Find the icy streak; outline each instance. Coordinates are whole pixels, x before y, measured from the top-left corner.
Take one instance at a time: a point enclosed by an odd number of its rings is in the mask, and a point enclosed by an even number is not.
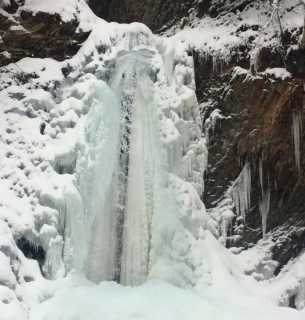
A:
[[[148,120],[146,101],[142,95],[140,90],[137,90],[134,101],[133,116],[133,125],[131,129],[127,194],[126,210],[124,222],[123,235],[123,249],[121,263],[121,284],[128,284],[137,285],[145,283],[148,271],[148,262],[152,209],[151,203],[152,201],[152,187],[151,166],[150,162],[151,158],[149,147],[150,143],[149,139]]]

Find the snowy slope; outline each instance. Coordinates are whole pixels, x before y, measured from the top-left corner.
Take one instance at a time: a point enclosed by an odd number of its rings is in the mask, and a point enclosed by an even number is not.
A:
[[[283,57],[288,53],[284,50],[288,50],[296,49],[301,40],[302,35],[299,28],[303,27],[304,19],[304,12],[299,0],[285,1],[262,1],[257,0],[246,3],[242,12],[238,10],[234,9],[235,3],[233,4],[229,1],[223,1],[223,5],[219,11],[219,14],[215,19],[207,15],[199,19],[197,11],[191,11],[186,25],[182,26],[178,24],[164,32],[164,36],[173,36],[174,39],[188,42],[192,48],[201,53],[203,59],[208,56],[211,55],[215,64],[223,64],[231,60],[233,56],[242,57],[246,54],[252,61],[253,65],[257,65],[261,62],[257,60],[260,51],[265,47],[273,48],[276,51],[282,51]],[[285,33],[293,42],[285,49],[282,37],[285,37]],[[214,5],[217,5],[218,1],[213,1]],[[241,3],[245,1],[238,1]]]
[[[83,1],[53,1],[52,5],[42,1],[27,0],[23,9],[59,13],[64,21],[77,17],[80,22],[79,28],[93,32],[75,57],[62,63],[49,59],[25,59],[5,67],[1,72],[0,161],[1,172],[0,227],[0,309],[4,319],[94,319],[102,317],[109,319],[155,319],[159,318],[184,319],[302,319],[304,312],[277,306],[287,306],[290,296],[297,294],[298,310],[304,307],[304,289],[303,256],[290,264],[277,278],[259,282],[255,276],[260,264],[272,269],[271,246],[267,244],[236,256],[222,246],[216,239],[219,235],[217,220],[209,217],[200,199],[204,185],[203,176],[207,163],[206,139],[203,134],[195,92],[193,61],[187,49],[195,43],[187,33],[167,39],[154,36],[146,26],[136,23],[129,25],[109,24],[95,17]],[[233,213],[229,209],[226,213],[228,221]],[[119,285],[108,280],[115,280],[127,286]],[[203,27],[200,21],[196,33]],[[120,308],[114,312],[114,305]]]

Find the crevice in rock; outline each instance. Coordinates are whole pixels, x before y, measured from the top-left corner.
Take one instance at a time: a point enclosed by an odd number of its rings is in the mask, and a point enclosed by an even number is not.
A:
[[[43,248],[39,245],[32,243],[23,237],[16,241],[17,247],[21,250],[25,257],[29,259],[33,259],[37,261],[41,270],[45,262],[46,254]]]

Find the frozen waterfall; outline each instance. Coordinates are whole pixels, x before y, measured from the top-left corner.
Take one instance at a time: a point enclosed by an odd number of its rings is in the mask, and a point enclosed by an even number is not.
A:
[[[98,283],[103,280],[114,280],[126,285],[138,286],[153,278],[161,278],[176,285],[194,284],[194,271],[201,263],[194,261],[190,250],[203,235],[207,218],[204,206],[200,199],[203,189],[203,175],[207,161],[207,151],[205,141],[201,136],[201,123],[194,88],[193,61],[182,46],[175,49],[164,40],[156,38],[142,25],[142,31],[133,32],[140,26],[131,24],[129,33],[117,33],[110,46],[105,43],[95,47],[74,69],[73,74],[77,79],[74,83],[65,86],[61,95],[61,101],[53,109],[60,108],[69,101],[78,106],[78,122],[74,129],[78,137],[72,149],[76,163],[74,181],[77,190],[66,196],[66,203],[60,211],[64,234],[63,260],[66,272],[74,268],[82,270],[88,278]],[[171,268],[176,271],[158,273],[155,268],[164,270]],[[49,131],[57,126],[51,122]],[[173,267],[179,263],[179,268]]]

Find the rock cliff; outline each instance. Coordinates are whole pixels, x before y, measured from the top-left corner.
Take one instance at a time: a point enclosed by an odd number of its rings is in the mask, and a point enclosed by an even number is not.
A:
[[[22,6],[13,0],[10,5],[4,7],[0,14],[0,27],[1,25],[0,38],[0,66],[4,66],[10,63],[15,62],[25,57],[31,57],[44,58],[49,57],[61,61],[70,56],[73,56],[78,50],[81,44],[88,36],[88,32],[76,31],[79,22],[76,19],[71,21],[63,22],[59,14],[55,14],[51,15],[43,12],[34,13],[29,11],[22,10]]]

